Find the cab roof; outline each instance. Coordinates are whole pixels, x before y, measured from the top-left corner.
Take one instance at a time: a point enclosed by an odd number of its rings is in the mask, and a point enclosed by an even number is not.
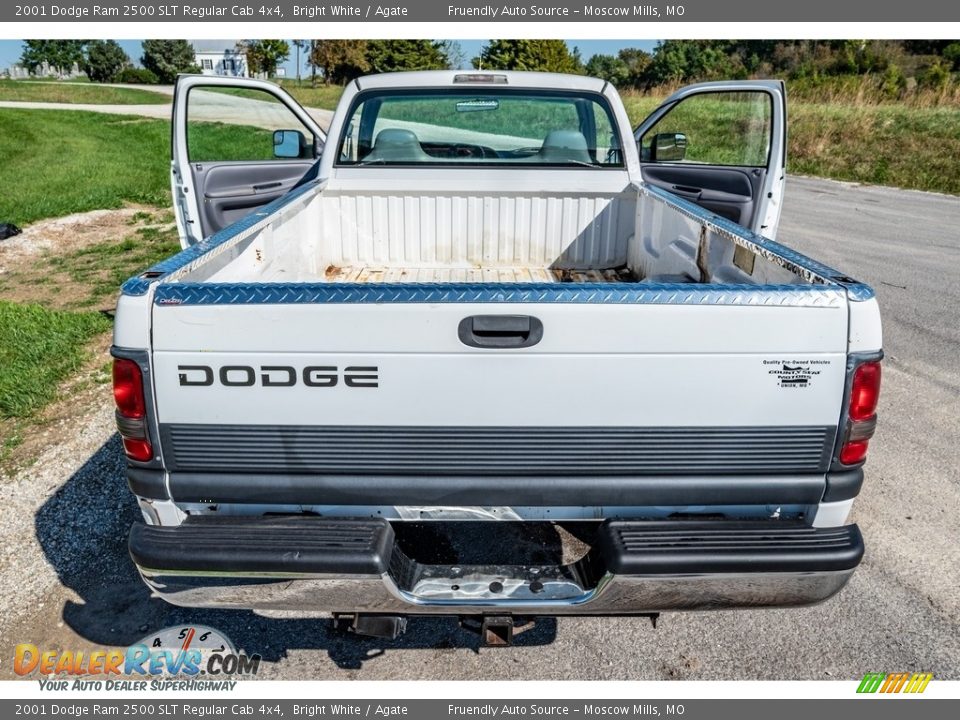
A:
[[[512,88],[545,89],[601,92],[607,83],[603,80],[591,77],[567,74],[539,72],[484,70],[445,70],[441,71],[424,71],[384,73],[357,78],[355,82],[358,90],[417,88]]]

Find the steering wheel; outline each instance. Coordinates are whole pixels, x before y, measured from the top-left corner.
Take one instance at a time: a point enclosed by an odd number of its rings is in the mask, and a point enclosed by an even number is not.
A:
[[[450,148],[453,155],[458,158],[482,158],[486,157],[482,147],[464,143],[458,143],[450,146]]]

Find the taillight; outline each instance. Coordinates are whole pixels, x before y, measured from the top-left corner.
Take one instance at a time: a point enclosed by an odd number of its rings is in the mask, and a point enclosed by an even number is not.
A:
[[[118,430],[122,438],[125,452],[130,459],[142,462],[152,460],[153,453],[146,426],[146,404],[141,369],[133,360],[115,357],[113,367],[113,387],[116,406],[116,420]]]
[[[870,439],[874,433],[877,421],[876,412],[879,397],[881,377],[881,369],[879,361],[872,361],[861,364],[855,369],[851,384],[848,411],[848,422],[839,456],[841,464],[852,465],[865,461]]]

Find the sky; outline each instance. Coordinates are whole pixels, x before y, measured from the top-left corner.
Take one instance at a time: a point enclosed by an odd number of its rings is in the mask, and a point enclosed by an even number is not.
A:
[[[649,51],[656,45],[656,40],[567,40],[569,47],[578,47],[584,60],[595,54],[615,54],[623,47],[635,47]],[[22,48],[22,40],[0,40],[0,71],[18,62]],[[216,49],[232,47],[236,44],[236,40],[213,39],[200,39],[192,41],[196,49]],[[119,43],[137,66],[142,53],[141,40],[120,40]],[[485,40],[459,40],[468,63],[470,59],[478,55]],[[287,77],[296,77],[295,52],[291,52],[291,57],[284,65]]]

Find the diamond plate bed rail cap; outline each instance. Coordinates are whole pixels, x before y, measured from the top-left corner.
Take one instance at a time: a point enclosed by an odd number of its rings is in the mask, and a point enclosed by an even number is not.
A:
[[[839,286],[765,285],[625,284],[623,288],[604,283],[583,283],[574,285],[517,283],[513,284],[406,284],[256,283],[176,283],[158,285],[154,298],[157,305],[264,304],[491,303],[627,304],[724,305],[807,307],[842,307],[847,293]]]

